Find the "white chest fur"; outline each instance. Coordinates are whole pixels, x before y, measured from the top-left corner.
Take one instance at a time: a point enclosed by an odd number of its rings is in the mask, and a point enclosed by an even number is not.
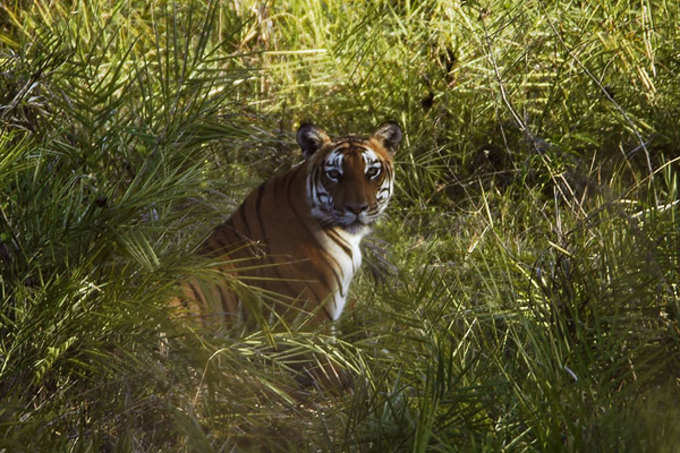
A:
[[[335,228],[332,235],[323,232],[322,245],[328,254],[330,254],[338,265],[338,274],[340,278],[340,286],[328,300],[326,309],[333,321],[337,320],[340,316],[345,306],[351,282],[354,275],[361,265],[362,258],[359,245],[362,238],[369,232],[369,228],[364,228],[360,231],[354,233],[350,233],[339,228]],[[351,254],[346,253],[349,250]]]

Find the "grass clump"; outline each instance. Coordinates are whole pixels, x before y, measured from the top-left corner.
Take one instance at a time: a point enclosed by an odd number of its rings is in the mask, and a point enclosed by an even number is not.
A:
[[[359,6],[345,2],[233,3],[60,2],[3,4],[0,29],[0,446],[9,450],[165,450],[492,451],[673,450],[680,439],[677,427],[680,375],[678,188],[678,6],[671,2],[542,3],[538,2],[373,2]],[[397,192],[389,212],[367,246],[364,270],[352,287],[356,305],[341,318],[336,342],[322,332],[235,331],[220,339],[173,324],[166,303],[176,280],[206,269],[191,256],[203,237],[238,204],[249,188],[299,159],[292,134],[297,124],[311,119],[332,133],[366,132],[387,118],[398,120],[407,132],[398,159]],[[299,387],[298,360],[310,351],[354,375],[351,393]]]

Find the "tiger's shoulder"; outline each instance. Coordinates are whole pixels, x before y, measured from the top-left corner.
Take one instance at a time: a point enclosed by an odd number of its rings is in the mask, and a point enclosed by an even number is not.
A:
[[[296,137],[305,160],[282,174],[273,177],[251,192],[225,223],[217,227],[202,246],[201,254],[225,259],[224,273],[235,276],[257,290],[271,304],[267,309],[279,316],[287,317],[310,313],[317,320],[336,320],[343,311],[352,279],[361,264],[360,242],[387,207],[394,188],[394,155],[402,137],[401,129],[394,123],[386,123],[369,136],[348,136],[332,139],[322,130],[310,124],[301,124]],[[223,317],[230,318],[243,309],[239,296],[234,294],[233,285],[217,281],[202,284],[190,291],[185,291],[202,306],[219,311]]]

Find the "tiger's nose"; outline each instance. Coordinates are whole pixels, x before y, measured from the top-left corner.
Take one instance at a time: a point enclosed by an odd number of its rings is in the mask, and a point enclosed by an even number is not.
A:
[[[363,212],[367,211],[368,207],[368,204],[364,203],[360,204],[351,203],[346,205],[346,210],[356,215],[358,215],[362,213]]]

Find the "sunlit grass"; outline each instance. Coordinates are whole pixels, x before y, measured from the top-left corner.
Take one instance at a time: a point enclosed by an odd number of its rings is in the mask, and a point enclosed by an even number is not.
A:
[[[679,5],[672,2],[484,2],[429,2],[250,2],[4,2],[0,19],[0,449],[186,451],[264,450],[283,451],[672,451],[678,443],[680,335],[678,188]],[[397,192],[367,251],[363,271],[353,286],[354,305],[341,317],[336,341],[326,331],[234,329],[215,337],[169,317],[167,302],[177,280],[211,270],[192,255],[201,240],[260,181],[300,160],[292,135],[298,123],[312,120],[332,134],[367,132],[387,118],[399,121],[407,134],[397,157]],[[301,361],[329,362],[352,377],[352,391],[341,391],[322,378],[311,386]]]

